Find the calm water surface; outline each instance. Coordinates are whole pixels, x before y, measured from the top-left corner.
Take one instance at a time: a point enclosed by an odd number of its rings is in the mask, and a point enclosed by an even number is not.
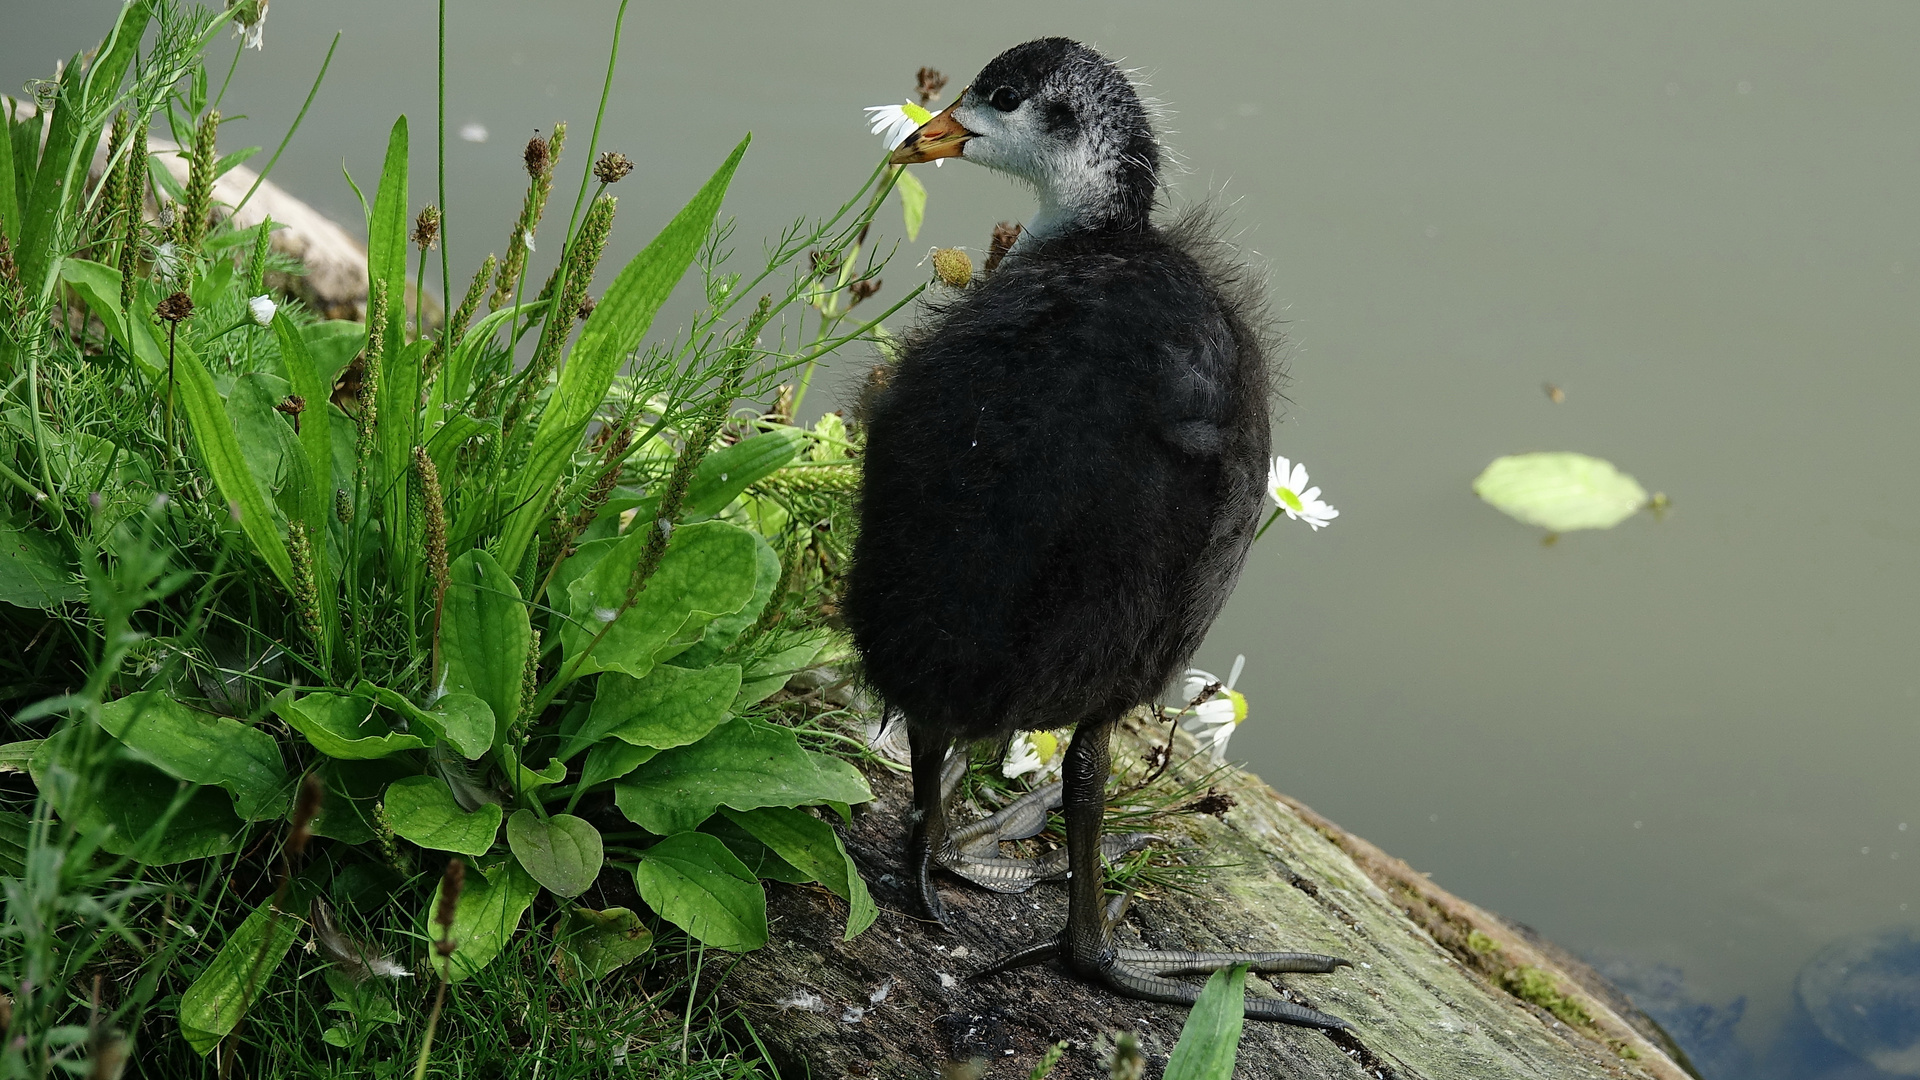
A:
[[[1232,745],[1264,777],[1472,898],[1606,964],[1683,1033],[1711,1075],[1875,1076],[1820,1044],[1794,1000],[1794,976],[1824,945],[1920,920],[1920,685],[1916,391],[1920,391],[1920,5],[1719,2],[1694,4],[976,4],[883,12],[867,5],[633,5],[603,144],[634,156],[612,258],[625,260],[750,128],[756,141],[729,199],[744,254],[794,216],[828,209],[856,185],[877,152],[857,110],[904,95],[919,64],[965,79],[1005,45],[1048,32],[1078,36],[1139,67],[1168,107],[1168,141],[1187,163],[1176,199],[1224,198],[1243,244],[1271,266],[1271,299],[1288,324],[1291,401],[1275,449],[1304,460],[1343,516],[1324,532],[1275,528],[1199,659],[1222,672],[1243,652],[1253,714]],[[336,28],[345,31],[327,86],[275,179],[345,222],[358,217],[340,168],[371,182],[389,122],[405,110],[423,148],[433,120],[433,4],[284,0],[233,81],[223,147],[278,142]],[[449,126],[485,125],[488,142],[450,141],[450,233],[456,281],[503,241],[523,183],[517,146],[556,117],[570,120],[577,169],[601,80],[613,3],[452,2]],[[1552,545],[1473,499],[1468,482],[1496,454],[1571,449],[1607,457],[1674,501],[1672,512]],[[895,296],[929,243],[983,248],[991,224],[1030,212],[1024,192],[963,163],[921,173],[932,193],[925,231],[889,276]],[[115,3],[5,0],[0,86],[11,91],[99,37]]]

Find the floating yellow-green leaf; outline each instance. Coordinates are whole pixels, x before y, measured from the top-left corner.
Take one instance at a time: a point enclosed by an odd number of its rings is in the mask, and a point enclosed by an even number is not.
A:
[[[1613,527],[1648,504],[1649,495],[1635,479],[1604,460],[1573,452],[1541,452],[1498,457],[1473,482],[1474,493],[1491,505],[1519,521],[1557,533],[1581,529],[1601,529]]]

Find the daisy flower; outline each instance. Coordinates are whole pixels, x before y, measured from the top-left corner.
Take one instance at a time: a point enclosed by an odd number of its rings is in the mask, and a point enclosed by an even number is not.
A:
[[[1197,697],[1210,685],[1219,684],[1221,688],[1210,698],[1193,705],[1190,716],[1182,721],[1182,726],[1204,746],[1210,747],[1212,762],[1224,764],[1227,745],[1238,725],[1246,719],[1248,711],[1247,699],[1233,688],[1244,668],[1246,659],[1243,653],[1237,657],[1227,679],[1223,681],[1213,674],[1200,669],[1187,669],[1184,687],[1184,696],[1188,702]]]
[[[1058,770],[1061,763],[1059,739],[1048,731],[1020,732],[1010,742],[1002,768],[1003,776],[1011,780],[1032,772],[1036,783]]]
[[[1308,488],[1308,473],[1302,463],[1294,462],[1283,456],[1277,456],[1270,467],[1267,491],[1280,510],[1290,519],[1306,521],[1316,532],[1338,516],[1339,512],[1320,499],[1321,490],[1318,486]]]
[[[932,113],[911,101],[896,105],[866,107],[863,111],[867,113],[871,132],[881,137],[889,151],[897,149],[918,128],[932,119]],[[938,167],[944,160],[937,160],[933,163]]]
[[[263,50],[264,23],[270,0],[229,0],[228,8],[235,23],[235,36],[243,39],[243,47]]]
[[[271,325],[277,309],[276,303],[269,296],[265,294],[248,299],[249,317],[257,326],[266,327]]]

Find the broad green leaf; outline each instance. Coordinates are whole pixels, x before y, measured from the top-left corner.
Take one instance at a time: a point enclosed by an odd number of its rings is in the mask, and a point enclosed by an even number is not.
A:
[[[705,667],[716,663],[762,615],[784,575],[784,570],[779,557],[760,535],[755,533],[756,574],[754,592],[748,601],[739,611],[718,617],[708,624],[699,642],[674,659],[676,666],[694,668]]]
[[[175,354],[177,396],[186,411],[203,458],[224,502],[238,505],[242,529],[283,586],[291,589],[292,575],[290,556],[266,496],[254,481],[225,406],[209,373],[184,343],[178,343]]]
[[[313,367],[320,380],[326,383],[329,397],[333,385],[353,358],[364,348],[367,337],[365,324],[346,320],[330,320],[311,324],[299,330]],[[311,404],[317,400],[309,398]]]
[[[400,758],[353,760],[323,759],[314,770],[325,786],[326,796],[310,827],[314,833],[350,844],[368,843],[380,834],[375,814],[388,787],[395,782],[417,774],[417,767]]]
[[[419,723],[447,742],[468,761],[478,759],[491,748],[494,731],[493,710],[481,699],[467,693],[447,693],[435,701],[431,709],[423,709],[393,690],[362,680],[353,689],[353,694],[373,697],[381,704],[407,717],[410,723]]]
[[[456,983],[478,972],[491,962],[518,928],[528,906],[539,892],[539,885],[510,857],[501,865],[481,872],[469,866],[455,913],[451,936],[457,945],[451,959],[451,977]],[[438,940],[440,929],[429,921],[439,906],[440,888],[436,887],[432,901],[426,910],[423,929],[430,940]],[[431,963],[438,970],[442,962],[435,956]]]
[[[44,741],[43,739],[29,739],[0,745],[0,773],[17,773],[26,772],[34,755]]]
[[[101,844],[109,852],[122,855],[138,854],[147,865],[168,865],[232,851],[247,829],[233,811],[231,799],[218,788],[185,785],[136,757],[133,752],[115,743],[106,753],[83,756],[79,744],[84,733],[80,725],[71,725],[44,740],[28,766],[37,789],[46,796],[60,817],[85,835],[112,828]],[[192,791],[181,808],[155,837],[146,835],[158,825],[184,787]]]
[[[741,683],[738,665],[726,664],[694,670],[660,664],[642,680],[617,672],[608,672],[599,680],[590,717],[559,757],[566,758],[610,736],[634,745],[665,749],[697,742],[725,719]]]
[[[124,318],[120,309],[121,275],[117,268],[89,260],[71,257],[63,260],[61,267],[62,280],[74,289],[115,340],[132,354],[150,377],[165,377],[166,357],[164,344],[155,336],[140,297],[136,294],[131,318]]]
[[[426,447],[440,477],[451,479],[454,475],[455,456],[463,446],[478,435],[495,433],[498,429],[499,419],[493,418],[483,421],[460,413],[449,414],[426,435]]]
[[[19,192],[21,221],[16,231],[18,241],[14,246],[19,276],[30,296],[44,296],[49,273],[57,254],[68,249],[56,239],[61,222],[75,212],[111,102],[150,20],[151,10],[146,0],[136,0],[122,8],[112,34],[90,64],[71,63],[60,73],[57,100],[64,104],[53,110],[33,183],[28,192]],[[32,127],[36,135],[41,127],[36,119]]]
[[[758,839],[724,815],[715,815],[702,824],[699,831],[711,834],[721,839],[728,847],[757,878],[794,884],[803,884],[818,880],[815,876],[799,869],[788,863]]]
[[[903,169],[899,174],[896,187],[901,199],[905,231],[910,242],[915,240],[923,222],[928,193],[924,186],[912,172]]]
[[[449,566],[450,586],[445,593],[441,615],[440,639],[443,670],[441,687],[446,693],[470,694],[485,702],[493,713],[493,741],[498,742],[517,717],[521,704],[522,679],[532,636],[528,612],[510,575],[483,548],[465,552]]]
[[[548,500],[620,368],[625,364],[706,238],[734,172],[751,140],[743,139],[697,194],[624,269],[606,290],[582,328],[539,423],[519,487],[520,504],[504,531],[498,548],[506,565],[517,565],[536,529],[549,513]]]
[[[1242,964],[1214,971],[1209,978],[1198,1000],[1191,1010],[1164,1072],[1163,1080],[1232,1080],[1239,1042],[1244,1023],[1244,984],[1247,967]]]
[[[1611,528],[1644,507],[1650,498],[1640,484],[1605,460],[1571,452],[1543,452],[1498,457],[1473,482],[1474,493],[1516,520],[1555,532]]]
[[[412,776],[397,781],[388,787],[385,798],[385,814],[395,833],[423,848],[480,856],[492,849],[501,824],[502,812],[500,805],[489,803],[470,813],[462,809],[445,782],[431,776]]]
[[[52,536],[37,529],[0,522],[0,601],[26,608],[52,609],[65,602],[84,599],[87,591],[77,579],[60,545]]]
[[[734,711],[742,711],[747,707],[764,699],[786,686],[794,674],[812,665],[831,639],[831,634],[815,633],[789,636],[784,639],[799,642],[756,658],[745,674],[740,693],[734,703]]]
[[[546,602],[558,611],[565,612],[570,610],[570,591],[572,584],[589,571],[621,542],[621,537],[611,536],[581,543],[574,549],[574,553],[563,560],[551,575],[546,594]]]
[[[597,745],[589,752],[582,769],[582,774],[577,786],[582,791],[604,782],[626,776],[639,766],[658,754],[658,750],[650,747],[634,746],[616,739],[611,739]]]
[[[24,874],[31,820],[27,815],[11,810],[0,810],[0,875],[17,877]]]
[[[718,838],[700,832],[682,832],[668,837],[644,852],[633,874],[642,899],[664,918],[709,946],[738,951],[753,950],[765,944],[768,937],[764,888]]]
[[[232,796],[235,812],[246,821],[268,820],[283,815],[289,805],[290,785],[277,744],[270,734],[232,719],[195,710],[155,691],[146,691],[105,704],[100,711],[100,725],[137,756],[179,780],[223,788]]]
[[[376,715],[374,702],[371,698],[323,692],[307,694],[295,700],[290,690],[274,697],[272,710],[321,752],[332,758],[356,760],[381,758],[400,751],[426,748],[428,744],[413,734],[394,731]]]
[[[526,872],[549,891],[564,897],[577,896],[592,885],[604,862],[604,849],[599,831],[583,819],[565,814],[557,814],[543,819],[530,810],[515,811],[506,825],[509,848]]]
[[[20,239],[18,226],[21,221],[20,208],[16,192],[16,173],[13,151],[12,125],[6,109],[0,107],[0,238],[4,238],[10,245],[17,245]]]
[[[274,910],[270,900],[250,914],[226,939],[219,952],[180,998],[178,1021],[184,1038],[196,1053],[205,1057],[225,1035],[230,1034],[268,983],[270,974],[277,968],[300,933],[302,921],[292,915]]]
[[[694,828],[722,805],[747,811],[766,806],[795,806],[831,801],[849,803],[869,802],[873,796],[860,773],[844,761],[802,749],[791,731],[742,716],[721,725],[699,742],[660,753],[615,784],[616,803],[629,820],[653,833],[666,835]]]
[[[305,455],[286,418],[274,408],[291,391],[287,380],[267,373],[250,373],[235,380],[227,399],[228,411],[234,426],[236,439],[258,489],[265,494],[276,512],[275,529],[284,531],[287,519],[301,517],[307,480]]]
[[[329,537],[335,487],[330,426],[331,380],[320,371],[302,333],[283,309],[274,315],[273,328],[292,389],[306,403],[295,440],[306,464],[302,497],[298,515],[311,538],[322,620],[327,639],[326,656],[331,656],[340,632],[339,596]]]
[[[851,940],[875,921],[878,911],[857,868],[836,831],[827,822],[794,808],[767,807],[750,811],[723,810],[723,814],[768,847],[789,864],[850,903],[844,940]]]
[[[656,663],[677,654],[701,638],[707,624],[718,616],[736,612],[751,599],[756,577],[756,538],[748,531],[724,522],[713,521],[676,528],[659,567],[631,608],[626,606],[632,575],[646,544],[648,528],[637,526],[569,589],[570,622],[562,628],[562,643],[569,662],[584,653],[597,634],[602,637],[574,672],[576,676],[601,671],[618,671],[643,679]]]
[[[428,415],[439,415],[440,406],[446,402],[459,402],[465,400],[469,392],[475,362],[488,348],[491,341],[502,326],[515,325],[522,316],[531,316],[544,310],[548,302],[543,300],[533,300],[519,305],[510,304],[483,317],[468,330],[451,354],[445,358],[441,373],[432,387],[431,405],[436,410]]]
[[[628,908],[616,907],[600,911],[582,907],[571,908],[560,934],[560,944],[553,958],[564,982],[580,978],[600,980],[647,952],[653,944],[653,934],[642,925],[638,916]]]
[[[696,467],[683,508],[687,520],[694,520],[720,513],[751,485],[770,476],[793,460],[807,441],[806,433],[798,428],[783,426],[753,436],[733,445],[706,455]]]
[[[518,790],[523,793],[539,787],[549,786],[563,782],[567,774],[566,764],[561,760],[550,758],[546,766],[538,770],[532,769],[521,763],[515,763],[515,774],[518,778]]]

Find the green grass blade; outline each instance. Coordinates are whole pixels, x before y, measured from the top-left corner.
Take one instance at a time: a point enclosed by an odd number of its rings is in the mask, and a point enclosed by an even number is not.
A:
[[[183,342],[175,345],[176,388],[204,460],[224,500],[238,506],[240,526],[285,588],[291,590],[293,578],[290,554],[272,514],[269,502],[253,479],[224,403],[207,369]]]
[[[1243,989],[1247,968],[1242,964],[1213,972],[1191,1011],[1166,1067],[1163,1080],[1232,1080],[1239,1042],[1244,1023]]]
[[[548,497],[616,375],[649,328],[655,314],[683,276],[706,237],[734,173],[752,138],[744,138],[695,196],[623,270],[606,292],[582,329],[550,401],[542,415],[519,487],[522,504],[508,523],[499,545],[502,565],[517,566],[537,526],[548,514]]]

